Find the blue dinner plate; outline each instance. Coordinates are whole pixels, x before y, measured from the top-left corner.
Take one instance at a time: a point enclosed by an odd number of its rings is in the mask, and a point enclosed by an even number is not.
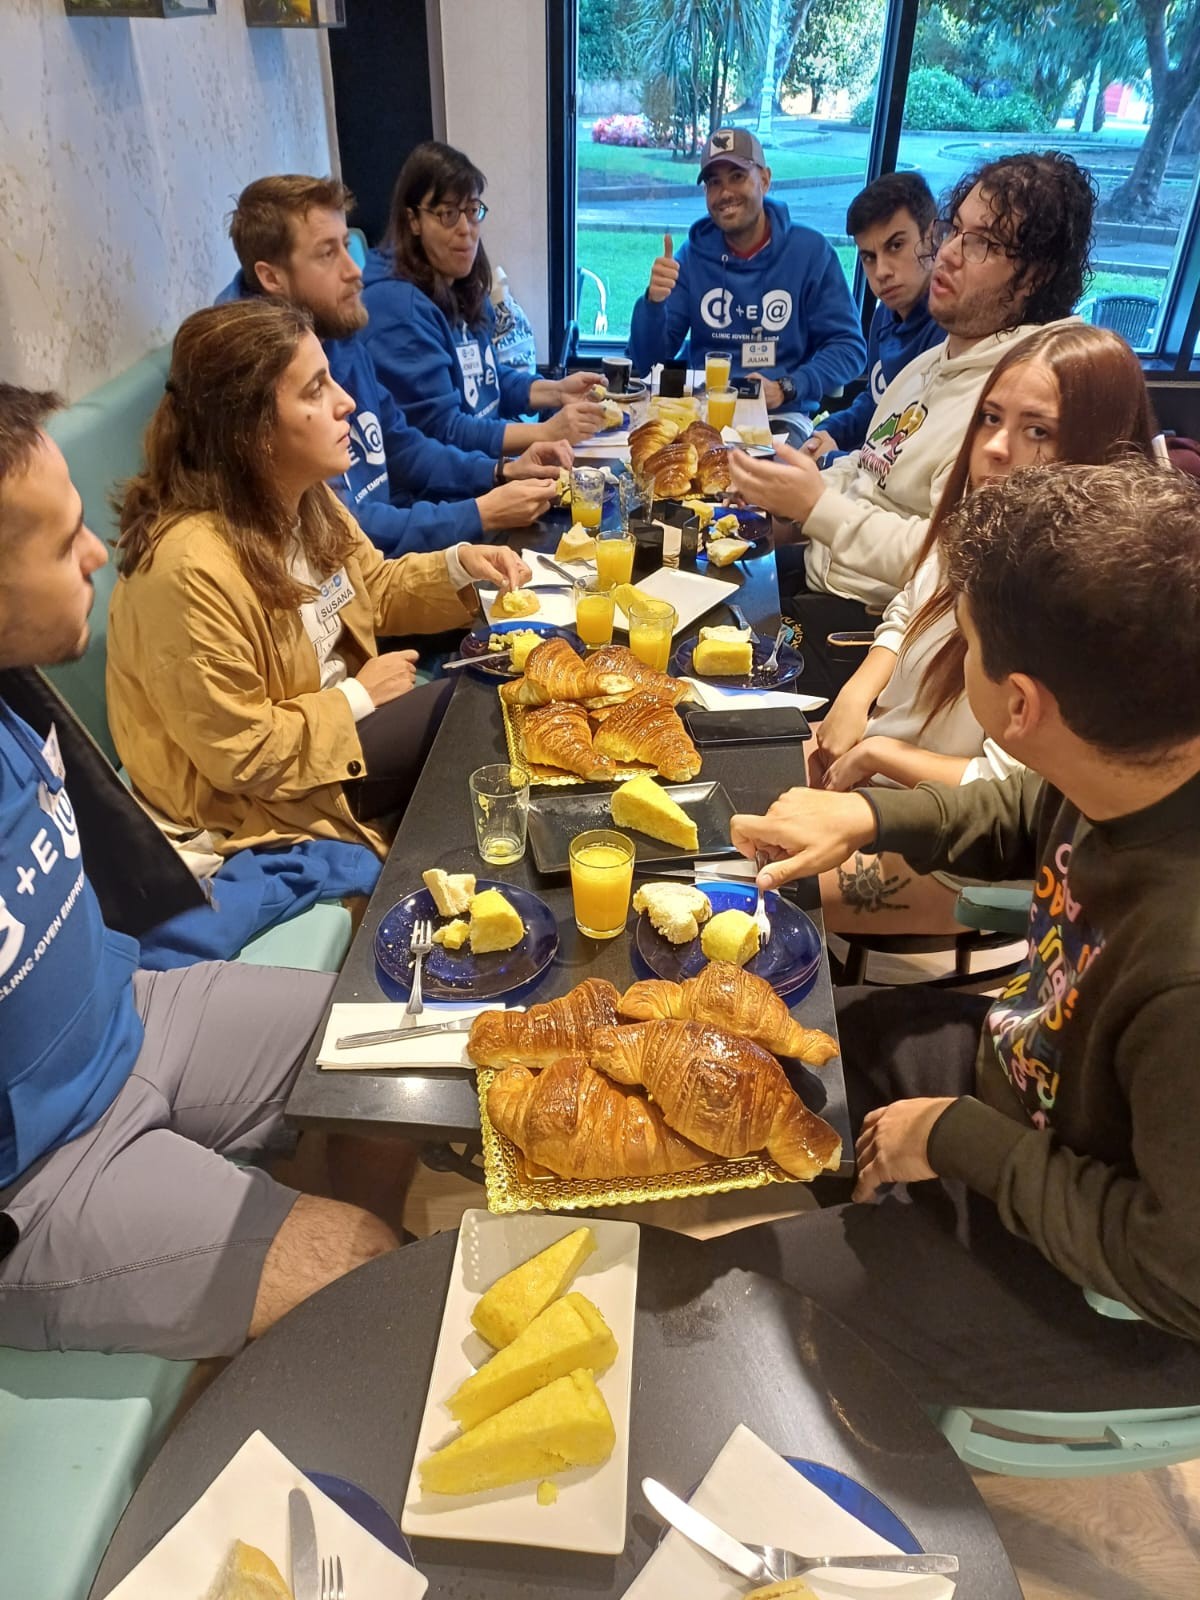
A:
[[[769,982],[780,996],[795,1000],[810,990],[819,969],[822,946],[816,927],[805,913],[772,891],[765,896],[765,905],[772,924],[772,936],[765,949],[746,965],[746,971]],[[699,974],[707,962],[698,937],[683,945],[674,945],[657,933],[646,914],[639,915],[635,926],[634,951],[654,976],[680,983]],[[742,909],[753,915],[757,893],[752,883],[744,886],[701,881],[697,885],[709,898],[714,914],[729,909]]]
[[[410,1566],[416,1565],[409,1543],[395,1521],[380,1503],[364,1489],[350,1481],[333,1475],[307,1470],[304,1474],[314,1486],[332,1500],[369,1534]]]
[[[752,669],[749,675],[706,677],[704,681],[712,683],[714,687],[725,689],[775,689],[796,679],[804,669],[804,660],[801,654],[787,646],[780,647],[776,668],[767,674],[763,669],[772,651],[772,641],[763,640],[752,645]],[[686,641],[677,648],[671,659],[669,670],[673,676],[704,676],[695,673],[693,665],[694,652],[699,641],[697,637]]]
[[[509,951],[473,955],[468,945],[455,952],[436,944],[423,963],[423,997],[428,1000],[488,1000],[528,985],[551,963],[558,948],[558,931],[553,913],[541,899],[524,889],[494,880],[477,879],[476,892],[498,888],[520,915],[527,931],[521,941]],[[428,889],[422,888],[396,903],[384,916],[375,934],[375,959],[385,975],[407,996],[410,990],[413,959],[409,946],[415,920],[433,920],[435,927],[443,923]]]
[[[491,678],[506,678],[522,676],[511,667],[509,659],[499,663],[489,658],[488,641],[491,634],[515,632],[523,629],[535,632],[546,639],[557,636],[565,638],[579,654],[583,654],[584,647],[574,630],[534,619],[515,619],[511,621],[492,624],[481,630],[467,634],[461,642],[460,656],[478,658],[476,665],[469,669]]]

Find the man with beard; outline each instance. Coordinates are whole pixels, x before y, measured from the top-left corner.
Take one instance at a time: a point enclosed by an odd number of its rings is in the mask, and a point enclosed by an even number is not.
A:
[[[351,421],[352,465],[332,486],[367,534],[386,556],[447,548],[503,530],[526,527],[546,509],[556,493],[559,468],[571,466],[571,448],[560,442],[541,442],[511,462],[445,445],[411,427],[377,378],[369,352],[359,336],[367,321],[360,270],[349,253],[346,217],[354,198],[339,180],[280,174],[256,180],[243,191],[230,220],[230,234],[241,268],[218,301],[261,295],[281,297],[309,312],[324,348],[332,379],[352,396],[357,407]]]

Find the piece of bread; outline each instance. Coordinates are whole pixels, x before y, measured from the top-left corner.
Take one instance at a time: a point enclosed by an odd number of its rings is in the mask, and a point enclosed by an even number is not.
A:
[[[732,625],[702,627],[693,654],[693,669],[699,676],[749,676],[753,666],[753,648],[749,634]]]
[[[435,929],[432,936],[433,942],[450,950],[460,950],[466,943],[470,934],[470,924],[465,920],[459,918]]]
[[[680,498],[689,492],[698,467],[698,455],[695,447],[678,438],[645,460],[644,474],[652,483],[655,496],[659,498]]]
[[[631,466],[635,476],[640,475],[645,464],[649,457],[675,439],[679,431],[679,424],[671,419],[654,417],[631,431],[629,438]]]
[[[498,889],[488,889],[472,897],[469,907],[470,916],[469,935],[472,953],[479,954],[513,949],[525,935],[525,926],[518,912]]]
[[[701,932],[701,949],[709,961],[725,961],[741,967],[756,956],[760,945],[759,931],[753,917],[744,911],[734,908],[719,913],[712,918]]]
[[[708,450],[715,448],[723,448],[720,433],[707,422],[697,419],[686,427],[680,436],[681,440],[693,446],[701,459]]]
[[[592,652],[588,664],[593,672],[605,670],[629,679],[631,688],[623,693],[584,699],[582,703],[590,710],[625,702],[634,692],[645,693],[674,706],[694,696],[694,689],[689,683],[659,671],[643,662],[625,645],[609,644]]]
[[[684,944],[699,936],[700,928],[712,915],[711,903],[706,895],[694,886],[683,883],[666,882],[643,884],[633,896],[633,910],[647,914],[654,929],[672,944]],[[622,1001],[622,1014],[637,1020],[646,1019],[626,1010]],[[646,1016],[673,1014],[668,1012],[648,1012]]]
[[[467,1430],[546,1385],[582,1367],[597,1376],[609,1369],[619,1352],[616,1341],[597,1308],[584,1295],[573,1291],[547,1306],[516,1338],[463,1382],[445,1404],[458,1426]]]
[[[719,441],[716,445],[701,451],[695,475],[696,486],[703,495],[722,495],[729,490],[731,482],[729,462],[729,447]]]
[[[701,530],[706,530],[712,522],[716,509],[712,502],[700,499],[688,497],[680,503],[696,517]]]
[[[421,1487],[424,1493],[455,1495],[478,1493],[529,1479],[537,1479],[578,1466],[597,1465],[609,1458],[616,1443],[611,1415],[590,1371],[577,1370],[509,1406],[457,1438],[420,1464]]]
[[[524,712],[522,735],[525,757],[528,762],[561,770],[589,780],[608,780],[616,777],[617,767],[613,759],[596,747],[588,714],[581,704],[563,701],[542,705]]]
[[[798,1577],[753,1590],[744,1600],[818,1600],[817,1593],[805,1582]]]
[[[582,1264],[596,1249],[595,1235],[590,1227],[580,1226],[502,1276],[483,1294],[472,1312],[471,1321],[477,1332],[498,1350],[513,1342],[546,1307],[566,1292]]]
[[[422,873],[423,882],[433,899],[439,916],[457,916],[467,911],[476,888],[476,878],[474,874],[450,874],[441,869],[429,869]]]
[[[718,537],[734,536],[740,531],[740,523],[736,515],[730,512],[724,514],[715,520],[710,531]]]
[[[633,983],[618,1002],[621,1017],[637,1021],[672,1017],[717,1025],[754,1042],[775,1055],[793,1058],[814,1066],[822,1066],[839,1054],[837,1042],[820,1030],[802,1027],[766,980],[727,962],[711,961],[694,977],[680,984],[656,978]],[[700,893],[686,885],[647,885],[640,889],[681,889],[691,893]]]
[[[221,1569],[208,1592],[205,1600],[293,1600],[292,1592],[275,1565],[263,1551],[240,1540],[235,1540]]]
[[[562,534],[555,552],[555,560],[566,561],[590,559],[596,556],[597,539],[580,524],[576,523]]]
[[[750,541],[737,537],[722,537],[709,541],[705,548],[705,554],[711,564],[720,567],[728,566],[746,554],[751,547]]]
[[[536,592],[526,587],[507,591],[498,595],[491,608],[490,620],[505,620],[532,615],[540,609],[540,601]]]
[[[620,784],[611,797],[610,806],[612,820],[617,827],[629,827],[655,838],[693,852],[698,850],[698,832],[696,823],[670,795],[649,775],[641,775]]]
[[[603,415],[600,431],[606,431],[619,428],[624,421],[624,413],[622,407],[615,401],[605,399],[600,402]]]
[[[527,658],[522,678],[502,686],[500,693],[507,703],[536,706],[556,701],[581,701],[603,695],[620,695],[632,692],[636,683],[627,671],[616,669],[608,656],[598,661],[601,651],[586,659],[581,658],[564,637],[556,635],[543,641]]]
[[[582,1051],[595,1028],[616,1023],[619,992],[607,979],[591,978],[583,981],[565,995],[550,1001],[535,1004],[525,1011],[490,1010],[481,1013],[472,1024],[467,1043],[468,1058],[477,1066],[499,1068],[519,1064],[535,1068],[547,1066],[559,1057]]]
[[[687,782],[696,777],[701,768],[701,757],[674,707],[649,694],[637,693],[607,716],[594,737],[595,750],[601,755],[620,761],[644,762],[655,767],[660,775],[674,782]]]

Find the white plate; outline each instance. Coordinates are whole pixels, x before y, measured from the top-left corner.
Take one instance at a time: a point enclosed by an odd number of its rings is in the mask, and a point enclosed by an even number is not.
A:
[[[618,1359],[597,1382],[613,1419],[617,1443],[610,1459],[599,1467],[578,1469],[555,1477],[559,1499],[550,1507],[537,1504],[535,1480],[471,1496],[421,1496],[418,1464],[458,1432],[445,1406],[446,1399],[493,1351],[471,1328],[470,1315],[478,1298],[501,1276],[580,1226],[578,1218],[549,1215],[494,1216],[484,1210],[467,1210],[462,1219],[425,1408],[401,1518],[401,1528],[408,1536],[452,1538],[616,1555],[625,1549],[632,1356],[640,1231],[638,1224],[590,1219],[597,1245],[571,1286],[595,1302],[618,1343]]]
[[[636,579],[636,588],[648,597],[666,601],[674,606],[678,615],[676,635],[739,590],[739,585],[686,570],[662,567],[648,577]],[[628,622],[618,609],[615,620],[615,630],[628,632]]]

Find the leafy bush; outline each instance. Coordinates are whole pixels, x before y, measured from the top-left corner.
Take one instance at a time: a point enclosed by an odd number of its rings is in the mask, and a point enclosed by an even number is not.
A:
[[[968,86],[940,67],[921,67],[910,74],[903,121],[905,130],[920,131],[961,130],[979,132],[1045,132],[1052,125],[1033,97],[1022,91],[1007,93],[1002,98],[987,100],[977,97]],[[851,112],[851,123],[869,127],[875,110],[873,93],[858,103]]]
[[[603,144],[637,147],[651,147],[656,143],[643,115],[614,114],[595,120],[592,129],[592,141]]]
[[[981,127],[994,132],[1048,132],[1053,126],[1053,122],[1033,97],[1024,91],[1015,91],[1001,98],[981,104],[979,108],[985,119]]]

